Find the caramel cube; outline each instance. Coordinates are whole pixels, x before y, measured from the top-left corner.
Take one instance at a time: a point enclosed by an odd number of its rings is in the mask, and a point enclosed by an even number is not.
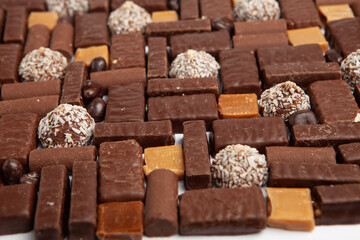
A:
[[[258,106],[257,95],[255,94],[223,94],[219,96],[219,101],[218,105],[220,114],[222,118],[243,118],[260,117],[259,112]]]
[[[152,22],[156,23],[159,22],[169,22],[178,21],[178,15],[176,11],[170,10],[168,11],[156,11],[152,12]]]
[[[349,4],[340,4],[338,5],[323,5],[318,7],[321,14],[326,20],[328,22],[342,19],[349,18],[354,18],[354,15],[351,8],[350,8]]]
[[[296,46],[310,44],[319,44],[321,48],[324,53],[328,50],[328,43],[319,27],[310,27],[308,28],[296,29],[287,31],[288,38],[291,45]]]
[[[268,218],[268,224],[270,227],[286,229],[286,230],[307,231],[313,231],[315,224],[314,215],[311,197],[310,189],[306,188],[267,188],[268,204],[269,213]]]
[[[79,48],[76,50],[75,57],[74,61],[84,61],[89,68],[90,65],[92,60],[97,57],[103,57],[105,60],[108,68],[109,64],[109,52],[108,47],[107,45],[103,45],[101,46],[97,46],[85,48]]]
[[[29,29],[33,26],[39,24],[44,25],[50,29],[52,31],[56,25],[58,21],[59,17],[57,13],[55,12],[48,12],[42,11],[44,12],[31,12],[28,18],[28,29]]]
[[[144,154],[145,164],[143,167],[144,172],[147,177],[153,170],[160,169],[168,169],[176,173],[179,178],[183,178],[184,174],[184,160],[183,156],[182,145],[174,145],[170,146],[154,147],[144,149]]]
[[[98,205],[98,222],[96,234],[99,239],[141,239],[143,234],[143,203],[139,201],[135,201],[133,202],[116,202],[106,203]]]

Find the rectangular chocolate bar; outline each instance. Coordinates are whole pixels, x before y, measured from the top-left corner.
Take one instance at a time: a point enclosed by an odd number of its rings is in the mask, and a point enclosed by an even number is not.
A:
[[[272,163],[269,177],[268,185],[274,187],[313,187],[319,185],[341,184],[344,183],[360,183],[360,170],[358,165],[352,164],[324,164],[316,163],[318,164],[304,163],[287,162],[285,163],[275,162]]]
[[[212,20],[217,17],[226,18],[232,22],[234,18],[232,10],[232,1],[230,0],[200,0],[200,3],[201,17],[205,17],[210,19],[211,20]]]
[[[124,68],[145,68],[146,65],[145,60],[145,41],[141,33],[137,33],[135,34],[124,34],[116,35],[112,36],[111,40],[110,57],[110,66],[111,70],[119,69]]]
[[[147,72],[147,77],[148,79],[157,78],[167,78],[168,74],[168,64],[169,64],[168,60],[167,45],[166,40],[165,38],[157,37],[152,37],[148,39],[148,51]]]
[[[183,123],[184,133],[183,147],[184,149],[185,171],[185,185],[187,189],[208,188],[212,186],[211,178],[209,153],[205,122],[203,121],[188,121]]]
[[[338,146],[337,150],[339,158],[342,163],[352,164],[356,164],[360,165],[360,143],[358,142],[354,143],[344,144]]]
[[[259,187],[249,187],[247,188],[219,189],[206,189],[186,191],[180,198],[179,206],[180,224],[180,235],[229,235],[246,234],[258,232],[265,228],[267,223],[267,216],[264,197]]]
[[[107,17],[106,13],[88,13],[80,15],[76,15],[75,20],[75,35],[74,44],[75,48],[84,48],[92,46],[107,45],[109,44],[109,34],[107,26]]]
[[[212,126],[213,132],[213,153],[215,154],[228,145],[235,144],[239,144],[248,145],[257,149],[259,152],[264,153],[266,146],[284,146],[289,145],[286,126],[284,120],[280,117],[264,117],[262,118],[240,119],[223,119],[214,121]]]
[[[270,33],[286,33],[287,29],[286,21],[284,19],[280,19],[278,20],[257,21],[253,21],[235,22],[234,25],[235,31],[235,35],[259,34]]]
[[[1,8],[0,11],[0,40],[4,39],[3,38],[3,33],[5,22],[6,13],[4,9]]]
[[[45,0],[0,0],[0,8],[8,10],[6,9],[13,7],[22,6],[26,8],[28,12],[35,11],[46,11],[46,9]]]
[[[232,50],[221,51],[219,55],[220,64],[221,68],[221,78],[223,90],[224,94],[251,93],[255,93],[260,97],[261,91],[261,86],[259,78],[258,69],[256,61],[254,54],[249,51],[240,49],[230,49]]]
[[[143,152],[141,146],[133,139],[124,141],[103,143],[100,145],[99,152],[99,202],[104,203],[109,202],[143,201],[145,196],[144,175],[142,168],[143,164],[142,156]]]
[[[68,23],[58,23],[55,27],[52,32],[50,47],[53,50],[59,51],[60,52],[70,61],[73,55],[74,28],[72,24]]]
[[[106,123],[125,122],[136,122],[138,121],[143,122],[145,119],[145,91],[141,83],[133,83],[122,86],[110,86],[108,94],[108,99],[106,108],[105,121]]]
[[[183,132],[183,122],[190,120],[205,120],[207,129],[210,129],[212,121],[218,119],[218,111],[217,107],[216,96],[212,94],[193,94],[195,95],[173,96],[161,97],[149,98],[147,108],[148,106],[148,120],[150,121],[171,120],[174,128],[174,132],[179,133]]]
[[[83,106],[82,91],[82,87],[83,83],[86,79],[88,74],[87,72],[87,68],[85,62],[73,62],[68,64],[65,70],[65,77],[62,90],[62,95],[60,100],[60,104],[69,104]]]
[[[23,53],[23,55],[25,55],[33,50],[43,47],[48,48],[49,46],[50,36],[51,30],[50,32],[49,28],[44,25],[40,24],[37,24],[29,29],[25,46]]]
[[[320,6],[321,5],[331,5],[346,4],[350,4],[355,2],[358,0],[315,0],[316,5]]]
[[[65,222],[67,209],[66,209],[68,194],[68,177],[66,171],[66,167],[62,165],[58,165],[54,166],[49,166],[42,168],[36,212],[35,217],[34,230],[35,240],[63,239],[65,236],[67,227]]]
[[[217,56],[221,50],[231,49],[231,43],[229,33],[225,31],[217,31],[213,32],[210,32],[182,34],[182,35],[173,36],[170,38],[171,54],[173,60],[177,55],[186,51],[189,49],[198,50],[202,50],[214,56]]]
[[[288,38],[286,34],[287,33],[265,33],[263,34],[254,34],[234,35],[233,38],[233,42],[234,48],[238,48],[247,50],[254,51],[261,47],[277,47],[288,46]]]
[[[95,240],[95,234],[97,222],[97,166],[95,161],[85,162],[74,162],[72,178],[71,195],[70,215],[69,220],[69,239],[84,239]]]
[[[146,9],[146,11],[152,13],[150,12],[157,11],[162,11],[167,10],[167,0],[132,0],[134,3]],[[120,7],[126,0],[112,0],[111,3],[111,7],[112,11],[113,11]]]
[[[209,77],[210,78],[193,78],[189,79],[171,78],[164,78],[152,79],[148,81],[147,92],[147,96],[150,97],[171,96],[176,95],[187,95],[196,94],[211,93],[218,97],[220,93],[219,92],[219,88],[218,79]]]
[[[76,162],[91,161],[95,161],[97,155],[95,146],[85,146],[83,147],[59,148],[37,149],[30,152],[29,159],[29,165],[30,171],[35,171],[40,172],[42,168],[46,166],[57,165],[62,165],[66,166],[68,174],[72,173],[73,164]]]
[[[0,64],[0,85],[2,85],[6,83],[11,83],[18,82],[18,66],[20,62],[21,59],[22,49],[21,45],[15,44],[0,44],[0,54],[2,59],[2,64]]]
[[[175,141],[174,140],[172,124],[168,119],[164,121],[137,122],[110,123],[96,123],[94,131],[94,145],[99,146],[99,144],[103,142],[118,141],[126,140],[131,139],[135,139],[143,148],[168,145],[173,145]]]
[[[198,0],[180,0],[180,18],[181,20],[198,19],[199,17],[199,4]]]
[[[108,13],[109,11],[109,0],[90,0],[89,2],[89,6],[90,12],[104,12]]]
[[[25,41],[26,34],[27,12],[25,7],[20,7],[22,6],[17,7],[13,6],[15,7],[11,7],[7,8],[6,19],[5,27],[4,31],[4,35],[3,39],[4,43],[17,43],[23,45]]]

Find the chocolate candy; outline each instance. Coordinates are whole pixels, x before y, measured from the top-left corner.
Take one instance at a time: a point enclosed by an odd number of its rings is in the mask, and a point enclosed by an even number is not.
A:
[[[50,37],[50,32],[49,28],[44,25],[38,24],[29,29],[27,36],[27,38],[24,50],[23,55],[25,55],[33,50],[37,49],[41,47],[46,47],[46,49],[49,45]]]
[[[313,125],[318,123],[318,121],[313,111],[309,110],[303,110],[292,113],[289,117],[288,123],[290,127],[293,127],[295,125]]]
[[[246,234],[258,232],[266,227],[267,220],[267,216],[264,199],[260,188],[256,187],[250,187],[246,188],[222,189],[207,189],[186,191],[180,198],[179,210],[180,220],[180,235],[227,235]]]
[[[1,173],[3,182],[7,185],[13,185],[18,183],[20,178],[23,174],[23,168],[19,161],[18,161],[14,159],[9,159],[5,161],[2,167],[2,171]]]
[[[360,3],[355,1],[350,5],[350,6],[352,10],[354,15],[358,17],[360,16]]]
[[[22,184],[7,186],[2,186],[0,189],[0,205],[2,206],[0,209],[0,235],[12,234],[30,232],[33,228],[33,221],[35,209],[36,200],[36,191],[34,185]]]
[[[183,129],[182,123],[189,120],[205,120],[207,129],[210,129],[211,124],[214,120],[218,119],[218,115],[217,104],[215,95],[211,94],[193,94],[195,95],[174,96],[162,97],[148,98],[148,120],[151,121],[167,120],[171,120],[173,125],[174,131],[177,133],[181,133]]]
[[[142,168],[143,163],[142,156],[143,151],[140,145],[133,139],[124,141],[103,143],[100,145],[99,154],[99,196],[98,198],[100,203],[111,202],[141,201],[145,198],[144,175]]]
[[[46,11],[46,7],[45,2],[44,0],[1,0],[0,2],[0,6],[2,9],[6,9],[10,7],[19,6],[25,6],[28,12],[33,11]]]
[[[325,54],[325,58],[327,62],[335,62],[339,64],[340,65],[343,59],[339,53],[335,50],[333,49],[328,50]]]
[[[180,18],[181,20],[192,19],[198,19],[199,17],[199,5],[198,0],[180,0]],[[175,1],[171,1],[170,3],[169,1],[169,5],[170,5]],[[172,9],[175,10],[179,10],[177,9]],[[179,8],[179,4],[177,7]]]
[[[82,87],[83,89],[83,97],[85,101],[89,101],[94,99],[95,98],[99,98],[103,97],[103,90],[101,85],[94,81],[89,80],[85,80]]]
[[[167,0],[133,0],[134,3],[146,9],[147,12],[160,11],[167,10]],[[111,7],[112,11],[116,9],[122,5],[126,0],[112,0],[111,3]]]
[[[91,161],[89,162],[74,162],[73,169],[72,179],[71,196],[70,215],[69,220],[69,240],[78,239],[84,239],[95,240],[95,235],[97,220],[97,167],[95,161]]]
[[[73,48],[74,32],[74,28],[72,24],[65,22],[59,22],[55,27],[52,32],[50,47],[53,50],[59,51],[60,52],[70,61],[73,55]]]
[[[107,65],[105,59],[102,57],[97,57],[92,60],[90,65],[89,72],[96,72],[105,71],[107,67]]]
[[[63,165],[58,165],[54,166],[47,166],[42,169],[38,199],[36,210],[34,228],[35,239],[41,240],[50,239],[62,239],[65,237],[67,226],[65,225],[66,209],[65,210],[66,204],[68,188],[68,177],[66,173],[66,167]]]
[[[21,184],[31,184],[38,188],[40,180],[39,172],[33,171],[28,173],[20,177],[19,182]]]
[[[264,34],[256,34],[234,35],[233,38],[233,42],[234,48],[238,48],[247,50],[254,51],[261,47],[273,47],[288,46],[288,38],[286,34],[284,33],[266,33]]]
[[[62,90],[62,95],[60,100],[60,104],[64,104],[67,103],[67,104],[83,106],[82,91],[83,83],[85,80],[87,76],[87,70],[86,66],[84,62],[73,62],[69,64],[68,64],[65,71],[65,77]]]
[[[0,33],[1,31],[0,35],[0,39],[3,39],[3,31],[5,23],[5,11],[6,10],[2,9],[0,11],[0,31],[1,29]]]
[[[343,144],[338,146],[337,151],[338,149],[339,158],[342,163],[355,164],[360,164],[360,160],[359,155],[360,157],[359,151],[360,147],[360,143],[350,143],[348,144]]]
[[[232,10],[232,4],[230,0],[200,0],[200,4],[201,16],[204,17],[214,20],[216,17],[220,17],[225,18],[231,21],[232,23],[234,20],[234,18]]]
[[[18,82],[18,66],[20,62],[21,58],[22,49],[21,45],[15,44],[0,44],[0,56],[1,54],[3,60],[3,64],[0,65],[0,85],[2,85],[6,83],[11,83]]]
[[[21,6],[15,6],[7,8],[6,20],[3,39],[4,43],[17,43],[23,45],[25,41],[26,33],[26,29],[27,15],[26,8]]]
[[[95,97],[90,103],[86,105],[86,108],[91,117],[93,117],[96,122],[99,122],[103,120],[105,115],[106,104],[104,100],[102,98],[98,97]]]
[[[280,19],[278,20],[257,21],[234,22],[234,26],[235,30],[235,35],[259,34],[268,33],[286,33],[287,28],[285,19]]]
[[[166,40],[165,38],[156,37],[152,37],[148,39],[148,58],[147,73],[147,77],[148,79],[157,78],[167,78],[168,74],[168,58]]]
[[[233,24],[228,18],[219,17],[215,17],[211,22],[212,30],[225,30],[229,32],[233,31],[232,30]]]
[[[317,6],[324,5],[334,5],[343,4],[355,2],[357,0],[315,0],[315,2]]]
[[[90,12],[109,12],[109,0],[89,0],[89,6]]]
[[[174,235],[177,231],[178,227],[177,203],[178,199],[178,178],[176,174],[169,170],[165,169],[159,169],[150,173],[150,174],[147,178],[147,185],[145,206],[144,227],[145,236],[154,237],[161,237]]]

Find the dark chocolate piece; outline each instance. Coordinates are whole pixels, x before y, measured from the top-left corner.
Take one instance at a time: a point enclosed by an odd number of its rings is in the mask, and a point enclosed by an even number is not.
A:
[[[314,112],[309,109],[305,110],[302,110],[292,113],[289,117],[288,123],[290,127],[293,127],[295,125],[313,125],[318,123],[318,121]]]
[[[6,186],[7,185],[13,185],[19,183],[19,180],[22,175],[23,175],[24,171],[24,170],[20,162],[14,159],[7,159],[3,164],[1,169],[1,173],[2,179]]]
[[[208,188],[212,186],[211,178],[209,153],[205,122],[203,121],[188,121],[183,123],[184,131],[184,141],[183,145],[184,151],[185,175],[185,185],[187,189]]]
[[[74,162],[72,178],[71,195],[70,215],[69,220],[69,240],[85,239],[90,240],[95,240],[95,235],[97,220],[97,167],[95,161],[88,161],[84,162]]]
[[[212,20],[217,17],[221,17],[226,18],[231,21],[235,20],[233,15],[232,8],[232,1],[230,0],[200,0],[200,2],[201,16],[204,17],[208,18]]]
[[[147,92],[147,96],[150,97],[171,96],[176,95],[186,95],[197,94],[210,93],[215,94],[217,98],[220,94],[219,91],[218,78],[194,78],[188,79],[166,78],[160,78],[158,79],[152,79],[148,81]]]
[[[106,61],[103,57],[97,57],[93,59],[90,64],[89,71],[90,72],[96,72],[105,71],[107,70],[107,66]]]
[[[145,207],[144,222],[144,234],[150,237],[161,237],[170,236],[176,234],[178,229],[178,208],[177,204],[178,200],[178,176],[172,171],[165,169],[157,169],[159,170],[152,171],[147,178],[147,183]]]
[[[0,0],[0,8],[5,9],[9,9],[7,8],[22,6],[26,8],[28,12],[35,11],[46,11],[46,9],[45,0]]]
[[[250,187],[246,188],[222,189],[207,189],[186,191],[180,198],[179,208],[180,222],[180,235],[229,235],[246,234],[258,232],[265,228],[267,223],[267,216],[264,199],[260,188],[256,187]]]
[[[71,174],[74,163],[80,161],[95,161],[97,156],[96,151],[96,146],[86,146],[84,147],[58,148],[39,149],[31,151],[29,158],[29,167],[31,171],[35,171],[40,172],[43,167],[47,166],[58,165],[62,165],[66,166],[68,174]]]
[[[339,53],[334,49],[332,49],[328,50],[325,54],[326,63],[327,62],[335,62],[339,64],[340,65],[343,59]]]
[[[1,65],[0,63],[0,85],[2,85],[6,83],[13,83],[18,82],[18,66],[20,62],[21,59],[22,49],[21,45],[15,44],[0,44],[0,59],[2,63]]]
[[[95,127],[94,134],[94,145],[98,146],[101,142],[118,141],[130,139],[135,139],[143,148],[159,146],[172,145],[174,144],[173,130],[171,121],[167,120],[165,121],[142,122],[114,123],[97,123]]]
[[[141,201],[145,198],[144,175],[142,168],[143,164],[142,156],[143,152],[141,146],[133,139],[124,141],[103,143],[100,145],[99,152],[99,196],[98,198],[100,203],[111,202]]]
[[[271,117],[265,118],[238,119],[224,119],[213,121],[213,153],[215,154],[228,145],[235,144],[239,144],[248,145],[252,147],[257,148],[259,152],[264,153],[266,146],[285,146],[289,144],[286,126],[284,120],[280,117]]]
[[[305,188],[313,187],[319,185],[341,184],[344,183],[360,183],[360,175],[359,166],[354,164],[324,164],[318,163],[314,164],[308,163],[286,162],[272,162],[271,167],[268,185],[272,187],[301,187],[299,188],[307,187]]]
[[[40,180],[40,176],[38,172],[33,171],[28,173],[20,177],[19,182],[21,184],[31,184],[38,188]]]
[[[68,192],[68,177],[66,173],[66,167],[62,165],[57,165],[55,166],[48,166],[43,168],[41,172],[41,176],[38,199],[36,210],[34,228],[35,239],[40,240],[47,240],[51,239],[58,240],[64,239],[67,227],[65,221],[67,213],[66,204]]]
[[[286,34],[287,33],[265,33],[263,34],[256,34],[234,35],[233,38],[233,42],[234,48],[238,48],[247,50],[254,51],[261,47],[277,47],[288,46],[288,38]]]
[[[198,19],[199,17],[199,4],[198,0],[180,0],[180,18],[181,20]]]
[[[6,14],[5,10],[2,8],[0,8],[0,40],[4,39],[3,38],[3,32],[5,24],[5,20]]]
[[[124,34],[116,35],[112,36],[111,40],[110,57],[110,69],[112,70],[124,68],[145,68],[146,65],[145,60],[145,41],[141,33],[137,33],[135,34]]]
[[[52,33],[50,48],[53,50],[59,51],[60,52],[70,61],[73,55],[73,51],[74,29],[73,25],[69,23],[58,23],[53,30]]]
[[[183,122],[190,120],[204,120],[206,123],[207,129],[210,129],[212,121],[218,119],[218,112],[216,99],[215,95],[211,94],[193,94],[195,95],[173,96],[162,97],[148,98],[148,121],[170,120],[172,121],[174,132],[179,133],[183,132]]]
[[[358,105],[359,107],[360,105],[360,84],[355,84],[354,95],[355,98]]]
[[[82,91],[82,89],[83,83],[87,77],[87,68],[85,62],[73,62],[68,64],[65,70],[65,77],[62,90],[62,95],[60,100],[60,104],[67,104],[83,106]]]
[[[27,38],[23,54],[24,56],[33,50],[43,47],[48,48],[49,46],[50,36],[50,32],[49,28],[44,25],[40,24],[37,24],[29,29],[27,36]]]
[[[134,3],[144,8],[150,13],[154,11],[162,11],[167,10],[167,0],[132,0]],[[120,7],[126,0],[112,0],[111,3],[111,7],[112,11],[113,11]]]
[[[22,184],[7,186],[2,186],[0,189],[0,235],[23,233],[31,231],[33,228],[33,217],[34,219],[36,192],[34,185]]]
[[[284,19],[280,19],[278,20],[259,21],[255,21],[235,22],[234,25],[235,31],[235,35],[259,34],[270,33],[286,33],[287,29],[286,21]]]
[[[157,78],[167,78],[168,74],[168,63],[169,65],[168,59],[166,39],[164,38],[156,37],[152,37],[148,39],[148,52],[147,77],[148,79]]]
[[[25,41],[26,34],[26,30],[27,16],[26,8],[21,6],[15,7],[16,6],[7,8],[6,19],[5,27],[4,31],[4,35],[3,39],[4,43],[17,43],[23,45]]]
[[[168,6],[169,10],[179,11],[179,0],[169,0],[168,2]]]
[[[109,11],[109,0],[89,0],[89,6],[90,12],[104,12],[108,13]]]
[[[352,143],[340,145],[338,146],[338,150],[339,158],[342,163],[352,164],[356,164],[360,165],[360,143],[356,142],[358,143]]]
[[[102,98],[104,93],[102,88],[101,85],[94,81],[89,80],[85,80],[87,81],[84,81],[82,88],[83,97],[86,102],[88,102],[96,98]]]
[[[87,103],[86,108],[91,117],[93,117],[96,122],[99,122],[104,120],[106,105],[105,101],[101,98],[99,97],[95,97],[88,105]]]
[[[225,30],[229,32],[230,34],[232,31],[233,26],[233,22],[232,22],[227,18],[219,17],[215,17],[217,18],[212,19],[211,23],[212,29],[213,31]]]
[[[358,17],[360,16],[360,2],[353,1],[350,6],[352,10],[354,15]]]

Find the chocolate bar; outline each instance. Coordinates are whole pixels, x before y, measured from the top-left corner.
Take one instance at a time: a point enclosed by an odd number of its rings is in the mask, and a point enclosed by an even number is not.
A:
[[[180,0],[180,18],[181,20],[198,19],[199,17],[199,5],[198,0]]]
[[[109,11],[109,0],[89,0],[89,6],[90,12],[104,12],[108,13]]]
[[[170,170],[164,169],[159,169],[150,173],[150,174],[147,178],[147,183],[145,207],[144,222],[144,231],[146,236],[153,237],[159,237],[170,236],[176,234],[178,229],[178,204],[177,206],[178,198],[178,176]]]
[[[183,147],[184,149],[185,171],[185,185],[187,189],[208,188],[212,186],[211,178],[209,153],[205,122],[203,121],[188,121],[183,123],[184,133]]]
[[[360,151],[359,153],[360,147],[360,143],[350,143],[348,144],[343,144],[338,146],[337,151],[338,149],[339,158],[342,163],[353,164],[360,164]]]
[[[223,94],[249,93],[256,93],[259,97],[261,93],[261,88],[258,71],[255,55],[249,51],[240,49],[230,49],[232,50],[221,51],[219,55],[221,70],[221,78],[223,89]]]
[[[108,202],[142,201],[145,197],[144,176],[142,168],[143,164],[142,155],[143,152],[141,147],[134,139],[125,141],[104,143],[100,144],[99,153],[99,202],[103,203]]]
[[[141,83],[132,83],[122,86],[110,86],[108,94],[108,99],[106,108],[105,121],[106,123],[127,122],[135,122],[139,121],[141,122],[145,120],[145,94],[143,86]]]
[[[60,104],[67,104],[83,106],[82,89],[83,83],[86,79],[88,74],[87,73],[87,68],[85,62],[73,62],[69,64],[68,64],[65,70],[65,77],[62,90],[62,95],[60,100]]]
[[[72,24],[63,22],[64,23],[58,23],[53,30],[51,39],[50,48],[53,50],[59,51],[60,52],[70,61],[73,55],[74,28]]]
[[[321,123],[328,124],[340,122],[353,122],[360,111],[354,98],[348,85],[345,81],[341,80],[335,80],[331,81],[323,81],[315,82],[310,85],[308,90],[311,101],[312,108],[315,112],[320,122]]]
[[[166,120],[164,121],[142,122],[134,122],[112,123],[97,123],[95,127],[94,134],[94,145],[98,146],[102,142],[118,141],[130,139],[135,139],[143,148],[159,146],[173,145],[175,141],[174,142],[173,130],[171,122],[172,121]]]
[[[95,161],[97,156],[96,151],[96,146],[86,146],[84,147],[59,148],[40,149],[34,150],[30,152],[29,159],[29,165],[30,171],[35,171],[40,172],[43,167],[47,166],[58,165],[62,165],[66,166],[68,174],[71,174],[74,162],[91,161]]]
[[[23,54],[24,56],[33,50],[43,47],[47,48],[49,46],[50,36],[50,30],[46,26],[41,24],[37,24],[30,28],[27,35],[27,38]]]
[[[104,45],[108,45],[109,41],[109,34],[107,26],[107,17],[106,13],[100,13],[89,13],[80,15],[76,15],[75,20],[75,35],[74,44],[75,48],[84,48],[94,46]]]
[[[174,95],[189,95],[196,94],[211,93],[218,97],[220,93],[219,94],[219,90],[218,79],[209,77],[210,78],[194,78],[188,79],[166,78],[152,79],[148,81],[147,92],[147,96],[150,97],[173,96]]]
[[[329,124],[307,125],[297,125],[293,126],[292,133],[292,137],[294,146],[301,147],[316,147],[337,146],[341,144],[349,143],[354,142],[360,142],[360,123],[352,122],[354,123],[339,123]]]
[[[8,10],[6,9],[13,7],[22,6],[26,8],[28,12],[35,11],[46,11],[46,7],[45,2],[44,0],[0,0],[0,8]]]
[[[354,164],[327,164],[315,163],[279,162],[272,162],[271,167],[268,185],[274,187],[313,187],[319,185],[341,184],[344,183],[360,183],[360,175],[359,166]]]
[[[359,223],[360,221],[360,184],[342,184],[340,185],[322,186],[318,186],[314,187],[313,193],[313,197],[315,202],[315,215],[316,225],[350,224]]]
[[[134,3],[146,9],[146,11],[150,12],[150,13],[154,11],[162,11],[167,10],[167,0],[133,0]],[[111,3],[111,7],[112,11],[113,11],[120,7],[126,0],[112,0]]]
[[[87,161],[85,162],[74,162],[72,178],[71,195],[70,215],[69,220],[69,239],[84,239],[95,240],[95,234],[97,223],[97,167],[95,161]]]
[[[1,8],[0,11],[0,39],[3,39],[3,33],[5,22],[5,18],[6,14],[5,10]]]
[[[202,50],[214,56],[217,56],[221,50],[231,49],[231,45],[229,33],[225,31],[218,31],[214,32],[192,33],[173,36],[170,37],[171,55],[173,59],[179,54],[184,52],[189,49],[198,50]]]
[[[260,188],[256,187],[249,187],[245,188],[223,189],[206,189],[186,191],[180,198],[179,208],[180,222],[180,235],[231,235],[255,233],[260,231],[266,227],[267,221],[267,216],[264,199]]]
[[[270,33],[286,33],[287,29],[286,21],[284,19],[280,19],[278,20],[258,21],[237,22],[234,23],[235,33],[235,35],[259,34]]]
[[[360,15],[360,4],[359,2],[355,2],[355,0],[350,6],[352,10],[354,15],[357,17],[359,17]]]
[[[27,15],[26,8],[21,6],[17,7],[13,6],[15,7],[11,7],[7,8],[6,20],[3,39],[4,43],[17,43],[23,45],[25,41],[26,33],[26,29]]]
[[[217,17],[219,17],[226,18],[232,22],[234,21],[234,18],[232,10],[232,1],[230,0],[200,0],[200,4],[201,16],[204,17],[208,18],[212,20]]]
[[[119,69],[124,68],[145,68],[146,65],[145,60],[145,41],[141,33],[137,33],[135,34],[126,34],[116,35],[112,36],[111,40],[110,57],[110,66],[111,70]]]
[[[173,96],[162,97],[148,98],[148,121],[170,120],[172,121],[174,132],[181,133],[183,129],[182,123],[189,120],[204,120],[206,123],[207,129],[210,129],[212,121],[218,119],[218,112],[216,99],[215,95],[211,94],[193,94],[195,95]]]
[[[228,145],[235,144],[239,144],[248,145],[257,149],[259,152],[264,153],[266,146],[284,146],[289,145],[286,126],[284,120],[280,117],[270,117],[264,118],[238,119],[223,119],[214,121],[212,126],[213,132],[213,154],[217,153]]]
[[[27,82],[7,84],[2,85],[1,92],[1,97],[3,101],[8,100],[37,97],[37,96],[41,96],[60,95],[61,91],[61,79],[54,79],[56,80],[37,82]]]
[[[234,48],[238,48],[246,50],[254,51],[261,47],[273,47],[288,46],[288,38],[286,34],[287,33],[265,33],[263,34],[256,34],[234,35],[233,38],[233,42]]]
[[[1,65],[0,63],[0,85],[7,83],[11,83],[18,82],[18,66],[20,62],[21,58],[22,49],[21,45],[15,44],[0,44],[0,56],[1,54],[3,61]]]
[[[35,239],[39,240],[58,239],[63,239],[65,236],[67,227],[65,223],[67,209],[66,209],[68,194],[68,177],[66,171],[66,167],[62,165],[58,165],[54,166],[48,166],[43,168],[41,172],[41,177],[38,198],[35,217],[34,230]]]
[[[355,2],[358,0],[315,0],[315,2],[317,6],[324,5],[331,5],[346,4],[350,4]]]
[[[152,37],[148,39],[148,52],[147,77],[148,79],[157,78],[167,78],[168,74],[168,58],[166,40],[165,38],[156,37]]]

